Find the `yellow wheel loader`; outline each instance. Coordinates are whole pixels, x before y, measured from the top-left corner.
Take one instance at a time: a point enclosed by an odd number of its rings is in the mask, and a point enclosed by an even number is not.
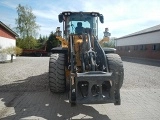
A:
[[[97,12],[76,12],[66,11],[58,14],[59,22],[63,24],[63,36],[61,30],[60,32],[60,27],[57,27],[56,33],[55,33],[58,40],[61,41],[61,47],[52,48],[52,52],[49,63],[49,83],[50,91],[54,93],[60,93],[65,92],[67,87],[69,88],[69,101],[71,105],[80,104],[92,104],[113,103],[116,105],[121,105],[120,94],[120,89],[123,83],[124,73],[123,64],[120,56],[116,54],[114,49],[103,49],[100,45],[98,41],[98,21],[103,24],[104,20],[103,15]],[[110,34],[106,29],[103,41],[107,41]]]

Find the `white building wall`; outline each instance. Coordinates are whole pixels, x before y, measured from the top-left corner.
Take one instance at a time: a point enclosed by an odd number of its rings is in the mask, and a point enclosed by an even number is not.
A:
[[[2,37],[0,37],[0,49],[2,49],[13,46],[15,47],[16,45],[16,40],[8,38]],[[11,59],[11,55],[8,55],[0,53],[0,63],[1,61],[10,60]],[[13,58],[14,59],[16,59],[15,55]]]
[[[133,36],[125,38],[121,38],[115,41],[116,42],[116,46],[124,46],[133,45],[148,44],[160,43],[160,31],[156,31],[158,32],[154,32],[145,34],[137,35],[138,36]]]

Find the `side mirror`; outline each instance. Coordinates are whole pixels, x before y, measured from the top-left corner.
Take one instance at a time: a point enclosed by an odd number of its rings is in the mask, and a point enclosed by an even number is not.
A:
[[[62,31],[60,31],[60,27],[57,27],[56,31],[55,35],[56,33],[56,36],[61,37]]]
[[[100,14],[99,18],[101,23],[104,23],[104,18],[102,14]]]
[[[59,14],[58,17],[60,24],[63,20],[63,14]]]
[[[107,28],[105,28],[104,35],[104,37],[108,37],[111,36],[111,33],[107,32],[110,30]]]

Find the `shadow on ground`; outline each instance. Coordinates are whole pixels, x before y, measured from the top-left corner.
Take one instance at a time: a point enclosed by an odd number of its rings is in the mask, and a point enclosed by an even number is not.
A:
[[[68,100],[67,93],[61,94],[53,94],[49,92],[48,87],[47,76],[48,78],[48,73],[43,73],[45,74],[30,77],[24,80],[22,80],[16,81],[16,83],[5,85],[0,86],[0,100],[2,101],[0,104],[4,103],[5,107],[4,108],[0,110],[0,119],[3,120],[16,120],[23,119],[21,120],[32,119],[36,120],[40,119],[55,120],[76,119],[91,119],[106,120],[110,120],[108,116],[107,115],[103,115],[101,114],[91,106],[83,105],[78,105],[75,107],[71,107],[67,100],[67,98]]]
[[[123,61],[130,62],[134,63],[147,65],[160,67],[160,60],[154,60],[146,59],[132,58],[126,57],[122,57],[122,59]]]

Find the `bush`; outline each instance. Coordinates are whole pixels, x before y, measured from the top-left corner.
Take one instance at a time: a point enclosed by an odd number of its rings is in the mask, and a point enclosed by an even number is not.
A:
[[[13,46],[9,47],[6,48],[2,49],[1,48],[1,53],[3,53],[12,55],[12,54],[16,55],[20,55],[22,53],[22,49],[18,47],[14,47]]]
[[[21,48],[17,47],[15,47],[15,54],[17,55],[21,55],[23,50]]]

